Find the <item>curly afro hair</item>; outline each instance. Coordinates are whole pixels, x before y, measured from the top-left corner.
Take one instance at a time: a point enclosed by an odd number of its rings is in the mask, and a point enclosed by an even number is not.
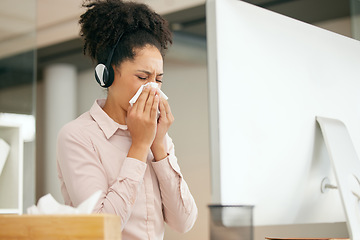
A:
[[[123,34],[115,50],[111,63],[115,65],[121,64],[122,61],[134,59],[137,49],[141,49],[147,45],[151,45],[157,47],[163,57],[169,44],[172,44],[172,35],[166,20],[149,8],[147,5],[133,2],[127,2],[120,0],[85,0],[82,6],[87,8],[86,12],[80,16],[79,24],[81,25],[80,35],[83,37],[84,42],[83,53],[88,55],[94,60],[102,63],[106,62],[110,52],[114,47],[121,34]]]

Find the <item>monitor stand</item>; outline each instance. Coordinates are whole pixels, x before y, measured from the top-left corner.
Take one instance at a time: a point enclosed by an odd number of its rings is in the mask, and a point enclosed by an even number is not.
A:
[[[318,117],[316,118],[322,132],[326,147],[329,153],[329,156],[333,166],[338,188],[340,193],[342,202],[347,220],[347,226],[350,238],[353,240],[360,239],[360,196],[360,162],[345,124],[338,120],[322,117]]]

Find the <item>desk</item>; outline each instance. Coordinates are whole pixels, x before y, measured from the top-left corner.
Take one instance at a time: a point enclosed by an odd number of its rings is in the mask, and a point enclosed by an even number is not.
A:
[[[267,237],[264,239],[269,240],[349,240],[349,238],[273,238]]]
[[[24,239],[31,240],[46,240],[50,239],[59,240],[57,239],[66,240],[75,239],[80,240],[84,239],[91,240],[121,240],[120,217],[114,215],[92,214],[90,215],[0,215],[0,239],[13,239],[20,240]]]

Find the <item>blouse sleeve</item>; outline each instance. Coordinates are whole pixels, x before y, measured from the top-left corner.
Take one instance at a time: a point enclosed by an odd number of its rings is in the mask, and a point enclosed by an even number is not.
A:
[[[164,218],[168,225],[175,230],[182,233],[189,231],[195,223],[197,217],[198,211],[195,201],[182,175],[175,155],[174,146],[170,137],[167,136],[168,157],[157,162],[152,162],[152,166],[156,174],[159,181],[160,188],[163,206],[164,208]]]
[[[120,216],[122,221],[122,230],[130,216],[140,188],[141,183],[145,173],[146,168],[146,164],[138,160],[130,158],[125,159],[118,178],[113,185],[109,186],[104,168],[92,145],[91,140],[86,138],[79,130],[64,127],[59,133],[57,145],[57,162],[59,177],[62,183],[61,190],[66,201],[67,197],[70,201],[64,203],[77,206],[89,197],[96,191],[101,190],[102,193],[100,199],[94,209],[94,212],[115,214]]]

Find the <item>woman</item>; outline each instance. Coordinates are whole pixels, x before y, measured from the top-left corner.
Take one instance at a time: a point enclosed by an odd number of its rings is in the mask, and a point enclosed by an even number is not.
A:
[[[101,86],[109,88],[107,99],[96,100],[91,109],[63,127],[58,136],[57,164],[62,193],[66,204],[72,206],[78,205],[99,189],[103,193],[93,212],[118,214],[122,221],[122,239],[163,239],[165,222],[174,229],[180,232],[188,232],[197,218],[197,207],[178,166],[172,141],[167,132],[174,119],[168,102],[160,96],[157,88],[145,87],[137,101],[131,107],[129,101],[142,85],[151,82],[158,83],[160,89],[163,79],[163,55],[168,45],[172,43],[170,31],[165,20],[143,4],[113,0],[98,1],[83,4],[88,9],[80,18],[81,34],[84,39],[84,53],[88,53],[93,60],[99,63],[96,69],[96,79]]]

